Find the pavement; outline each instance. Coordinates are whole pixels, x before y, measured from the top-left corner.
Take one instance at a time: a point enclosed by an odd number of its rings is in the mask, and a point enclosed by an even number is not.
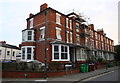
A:
[[[106,68],[100,69],[94,71],[82,73],[74,74],[67,75],[59,77],[49,78],[46,80],[51,81],[69,81],[76,82],[81,81],[88,78],[98,75],[112,71],[117,69],[120,68],[120,67],[116,66],[115,67],[109,68],[108,67],[106,71]]]
[[[52,81],[58,81],[56,82],[60,81],[64,81],[68,82],[66,81],[77,83],[75,82],[79,82],[85,79],[95,76],[105,73],[107,73],[111,71],[116,70],[119,68],[120,68],[119,66],[117,66],[109,68],[105,69],[107,68],[98,69],[94,71],[82,73],[72,74],[67,75],[63,76],[55,77],[50,77],[46,79],[40,78],[24,78],[26,79],[20,78],[6,78],[2,79],[3,83],[5,81],[28,81],[41,82],[42,81],[43,82],[50,81],[54,82]]]

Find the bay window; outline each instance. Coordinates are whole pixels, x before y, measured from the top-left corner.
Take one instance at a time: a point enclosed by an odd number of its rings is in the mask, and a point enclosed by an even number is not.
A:
[[[29,41],[34,41],[34,30],[24,30],[22,33],[22,42]]]
[[[33,60],[34,60],[34,46],[23,46],[22,49],[22,61]]]
[[[69,61],[69,46],[64,45],[60,45],[54,44],[56,45],[52,45],[52,61]]]
[[[61,59],[67,59],[67,51],[68,53],[67,49],[68,50],[66,46],[61,46]]]
[[[82,48],[77,48],[76,51],[77,60],[81,60],[79,61],[84,60],[86,59],[86,57],[85,50]]]
[[[57,46],[54,46],[54,59],[59,59],[59,46],[55,45]]]
[[[81,54],[81,50],[80,49],[76,49],[76,52],[77,60],[81,60],[82,59]]]

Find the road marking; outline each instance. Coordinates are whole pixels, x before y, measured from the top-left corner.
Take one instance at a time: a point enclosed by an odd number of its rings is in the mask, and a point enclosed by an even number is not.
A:
[[[39,81],[46,82],[48,80],[36,80],[34,81]]]
[[[89,78],[88,78],[84,80],[81,81],[87,81],[100,77],[108,74],[113,72],[115,71],[113,71],[106,73],[102,74]]]

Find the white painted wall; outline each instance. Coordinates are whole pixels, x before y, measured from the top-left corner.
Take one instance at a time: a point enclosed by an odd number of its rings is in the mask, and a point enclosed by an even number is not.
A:
[[[7,60],[16,60],[16,54],[17,56],[20,52],[21,51],[17,49],[13,49],[4,47],[0,47],[0,50],[2,50],[1,53],[0,57],[0,61]],[[9,55],[7,55],[7,51],[10,51]],[[13,52],[15,52],[14,56],[13,57]]]

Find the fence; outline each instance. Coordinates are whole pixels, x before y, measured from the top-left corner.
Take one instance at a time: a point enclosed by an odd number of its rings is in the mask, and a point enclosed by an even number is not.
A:
[[[33,63],[35,64],[31,63],[17,63],[13,62],[15,63],[2,63],[2,70],[7,71],[44,71],[45,67],[41,67],[39,64]],[[48,63],[46,69],[47,67],[47,71],[64,71],[69,70],[80,69],[80,67],[81,63],[72,63],[74,64],[68,63]],[[106,66],[106,63],[95,63],[95,65],[96,69],[103,68],[107,67]],[[113,65],[116,66],[114,65],[119,65],[119,63],[117,62],[112,62]]]
[[[7,71],[44,71],[45,67],[41,67],[39,64],[35,63],[34,64],[32,63],[17,63],[13,62],[15,63],[2,63],[2,70]],[[72,69],[79,69],[80,68],[80,64],[76,64],[64,63],[58,63],[60,64],[56,63],[51,63],[47,64],[47,67],[46,67],[48,71],[63,71],[67,69],[67,70]],[[67,66],[68,65],[70,66]]]

